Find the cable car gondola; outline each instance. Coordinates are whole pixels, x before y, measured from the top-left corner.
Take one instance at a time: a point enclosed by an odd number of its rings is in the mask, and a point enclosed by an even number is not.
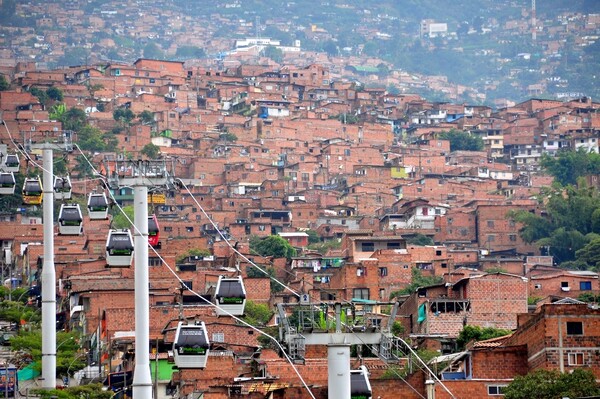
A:
[[[59,234],[64,235],[78,235],[82,234],[83,230],[83,219],[81,210],[79,204],[62,204],[59,213]]]
[[[228,315],[230,314],[236,316],[243,315],[246,302],[246,291],[241,276],[229,278],[230,277],[219,276],[219,278],[215,292],[216,306],[217,304],[216,311],[217,315]]]
[[[19,158],[16,154],[8,154],[5,159],[3,167],[4,171],[9,172],[19,172],[20,163]]]
[[[156,215],[154,214],[148,217],[148,242],[153,248],[157,247],[159,243],[160,233],[159,226]]]
[[[359,367],[359,369],[353,370],[350,371],[351,387],[351,399],[372,399],[372,390],[368,376],[369,374],[367,369],[364,365]]]
[[[131,233],[128,229],[117,230],[115,229],[110,229],[106,245],[106,255],[107,267],[130,267],[133,257],[134,245]]]
[[[16,185],[15,177],[13,172],[3,172],[1,173],[0,174],[0,194],[14,194]]]
[[[69,176],[61,177],[56,176],[54,179],[53,190],[54,188],[54,195],[55,199],[60,200],[67,200],[71,199],[72,193],[72,188]]]
[[[90,219],[95,220],[104,219],[108,219],[108,214],[109,204],[105,193],[91,193],[88,198],[87,206]]]
[[[179,322],[176,333],[173,345],[173,352],[175,365],[179,368],[198,368],[202,369],[206,367],[210,345],[206,328],[204,322],[197,322],[194,324],[186,324],[183,322]]]
[[[23,202],[28,205],[39,205],[42,203],[43,195],[43,189],[41,180],[39,176],[34,178],[26,178],[24,182],[22,192]]]

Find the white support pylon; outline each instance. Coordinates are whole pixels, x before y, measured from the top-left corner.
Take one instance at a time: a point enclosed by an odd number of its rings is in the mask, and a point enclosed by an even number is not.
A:
[[[56,389],[56,282],[54,258],[54,215],[53,168],[53,153],[52,149],[43,148],[43,219],[44,255],[41,277],[42,285],[42,380],[41,384],[44,389]]]
[[[134,273],[135,281],[135,365],[133,381],[133,399],[151,399],[153,395],[150,367],[149,340],[149,281],[148,258],[148,204],[147,199],[148,189],[143,183],[141,181],[134,185],[134,243],[135,269]]]

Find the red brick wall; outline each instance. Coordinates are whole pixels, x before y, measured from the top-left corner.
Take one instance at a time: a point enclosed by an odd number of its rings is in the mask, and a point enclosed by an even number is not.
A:
[[[445,381],[443,382],[447,389],[451,391],[455,398],[465,399],[488,398],[488,386],[493,385],[508,385],[512,380],[478,381],[480,380],[454,380],[452,381]],[[439,383],[435,383],[435,398],[438,399],[453,399],[444,388]]]
[[[568,352],[584,353],[584,366],[590,368],[599,379],[600,377],[600,355],[598,355],[600,336],[600,309],[590,309],[586,304],[544,304],[536,316],[528,318],[509,340],[506,344],[521,345],[527,345],[528,351],[529,365],[530,369],[543,368],[560,370],[561,363],[560,358],[562,342],[563,367],[565,371],[581,366],[568,367]],[[583,335],[567,335],[567,322],[581,322],[583,326]]]
[[[525,346],[516,346],[518,347],[499,348],[475,350],[471,351],[472,359],[472,378],[477,379],[508,379],[512,378],[516,375],[524,375],[528,373],[527,356],[527,350]]]
[[[468,317],[468,324],[483,326],[493,326],[497,328],[512,329],[516,328],[518,314],[527,312],[528,285],[526,280],[519,277],[510,276],[501,274],[489,274],[485,276],[477,278],[471,278],[467,284],[467,292],[466,296],[471,302],[471,311]]]

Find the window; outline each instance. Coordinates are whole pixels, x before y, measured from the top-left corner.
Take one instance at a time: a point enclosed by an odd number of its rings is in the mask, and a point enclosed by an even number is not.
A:
[[[182,283],[185,287],[185,289],[192,290],[193,288],[193,282],[191,280],[187,281],[183,280],[185,281],[182,281]]]
[[[534,288],[536,289],[540,289],[542,288],[542,284],[535,284]]]
[[[265,231],[265,226],[263,225],[259,225],[258,228],[259,231]]]
[[[592,289],[592,286],[591,281],[584,281],[580,282],[580,290],[583,291],[587,291]]]
[[[488,220],[487,223],[487,227],[489,228],[493,228],[494,226],[494,221],[492,220]]]
[[[187,232],[192,232],[194,231],[194,227],[192,226],[187,226],[186,229]]]
[[[388,275],[388,271],[387,267],[380,267],[379,270],[379,275],[380,277],[384,277]]]
[[[357,288],[353,289],[353,299],[363,299],[368,300],[369,298],[369,289],[367,288]]]
[[[220,333],[221,332],[217,333],[213,333],[212,336],[212,342],[225,342],[224,335],[224,333]]]
[[[400,242],[388,242],[387,245],[387,249],[400,249]]]
[[[506,385],[492,385],[488,386],[488,395],[503,395],[505,390]]]
[[[569,282],[567,281],[562,281],[561,284],[561,288],[569,288]]]
[[[165,232],[172,232],[172,227],[170,226],[165,226],[164,229]]]
[[[581,322],[568,322],[566,323],[567,335],[583,335],[583,323]]]
[[[362,253],[363,252],[373,252],[374,250],[374,243],[372,242],[363,242],[361,246]]]
[[[436,254],[436,256],[440,256],[442,255],[442,251],[440,250],[436,250],[435,256]]]
[[[320,299],[322,300],[331,301],[336,299],[336,297],[334,293],[327,292],[325,291],[321,291],[320,295]]]
[[[509,234],[508,237],[509,237],[509,241],[514,242],[516,241],[516,234]]]
[[[441,263],[441,268],[447,268],[447,263]]]
[[[487,242],[494,242],[495,240],[495,235],[488,235],[487,238]]]
[[[157,257],[150,257],[149,256],[148,261],[149,266],[160,266],[161,264],[161,259]]]
[[[358,277],[361,277],[366,275],[366,268],[360,267],[358,267],[356,273]]]
[[[584,363],[584,354],[582,353],[568,353],[568,365],[571,366],[576,366],[583,365]]]

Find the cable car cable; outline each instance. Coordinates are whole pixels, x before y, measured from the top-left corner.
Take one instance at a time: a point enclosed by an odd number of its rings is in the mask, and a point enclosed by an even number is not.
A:
[[[312,399],[316,399],[306,382],[293,362],[277,339],[256,327],[233,315],[227,314],[235,320],[272,340],[279,348],[290,365],[293,369]],[[187,286],[183,280],[178,276],[176,272],[155,249],[150,246],[150,247],[159,258],[161,261],[186,290],[192,293],[202,300],[207,304],[211,306],[218,307],[218,306]],[[137,234],[142,234],[139,230],[116,201],[113,195],[109,192],[110,195],[118,209],[133,226]],[[97,171],[79,147],[75,144],[86,160],[86,161],[95,172]],[[226,313],[229,313],[225,310],[222,310]]]

